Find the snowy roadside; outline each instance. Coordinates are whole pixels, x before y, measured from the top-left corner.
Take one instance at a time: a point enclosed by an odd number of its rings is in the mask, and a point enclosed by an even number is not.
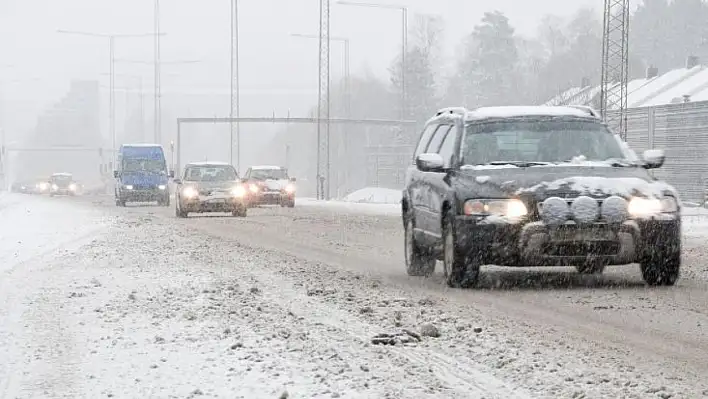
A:
[[[23,278],[31,279],[21,291],[28,306],[11,325],[18,329],[11,344],[23,352],[12,354],[13,378],[5,378],[3,397],[69,396],[74,397],[129,397],[208,396],[270,398],[289,392],[291,397],[392,397],[411,398],[474,397],[523,398],[529,395],[511,388],[470,362],[436,355],[435,338],[404,334],[400,339],[413,341],[405,346],[372,346],[370,338],[385,329],[378,321],[337,309],[320,296],[327,292],[294,284],[271,272],[273,264],[289,267],[298,262],[177,228],[172,223],[147,216],[120,220],[101,236],[78,251],[53,260],[28,264],[24,274],[3,281],[16,283]]]

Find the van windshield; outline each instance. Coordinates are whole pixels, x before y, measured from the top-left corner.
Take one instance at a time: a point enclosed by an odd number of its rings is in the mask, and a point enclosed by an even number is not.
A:
[[[164,161],[157,159],[124,159],[122,164],[123,172],[126,173],[140,173],[138,172],[156,173],[165,172],[165,165]]]

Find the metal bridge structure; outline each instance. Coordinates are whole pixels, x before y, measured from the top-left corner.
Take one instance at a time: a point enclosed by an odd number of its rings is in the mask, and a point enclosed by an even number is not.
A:
[[[237,118],[225,117],[191,117],[187,118],[178,118],[177,123],[176,146],[174,153],[176,159],[175,170],[181,165],[181,153],[182,125],[189,124],[221,124],[250,123],[315,124],[318,126],[326,125],[328,128],[330,124],[339,125],[355,125],[411,127],[416,125],[415,121],[390,120],[380,119],[359,119],[337,118],[328,118],[324,120],[320,118],[302,117],[241,117]],[[318,199],[330,199],[331,195],[329,183],[326,176],[330,176],[330,168],[331,164],[327,162],[323,165],[319,163],[323,157],[319,155],[318,160],[318,166],[323,166],[323,168],[318,168]],[[321,136],[318,133],[318,154],[322,155],[320,143]],[[329,147],[325,147],[326,156],[329,157]]]

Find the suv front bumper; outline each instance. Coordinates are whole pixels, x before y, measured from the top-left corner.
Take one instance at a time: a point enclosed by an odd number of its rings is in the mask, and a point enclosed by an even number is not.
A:
[[[455,221],[455,228],[457,232],[457,246],[461,254],[477,256],[485,264],[494,264],[502,266],[573,266],[595,261],[610,265],[620,265],[638,262],[649,254],[658,249],[666,250],[668,245],[680,245],[681,225],[680,216],[673,218],[628,220],[621,224],[613,226],[602,223],[580,225],[570,222],[558,227],[550,227],[539,221],[520,223],[487,223],[480,217],[458,216]]]

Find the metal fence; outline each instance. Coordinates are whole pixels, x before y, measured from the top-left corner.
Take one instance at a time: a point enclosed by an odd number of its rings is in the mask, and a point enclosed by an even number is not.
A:
[[[627,143],[639,154],[648,149],[663,149],[666,153],[666,162],[664,167],[655,171],[655,176],[672,184],[679,192],[683,200],[702,203],[704,201],[706,185],[708,181],[708,101],[706,102],[692,102],[651,107],[630,109],[628,113],[628,122]]]

